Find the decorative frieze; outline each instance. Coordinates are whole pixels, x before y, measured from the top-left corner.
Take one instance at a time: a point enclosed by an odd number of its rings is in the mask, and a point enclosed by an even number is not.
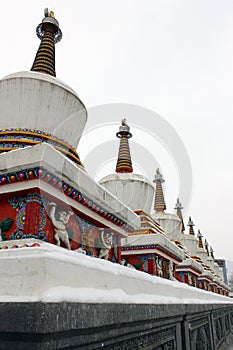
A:
[[[9,128],[7,129],[0,130],[0,153],[4,152],[36,145],[36,144],[47,143],[51,145],[56,149],[62,153],[73,161],[79,166],[83,167],[79,157],[76,150],[66,142],[51,134],[47,132],[40,130],[31,129],[25,128]]]
[[[85,196],[79,191],[57,176],[48,171],[42,167],[35,167],[37,168],[32,168],[4,174],[0,175],[0,187],[9,184],[26,181],[30,180],[39,179],[45,182],[63,192],[67,196],[80,203],[84,206],[88,208],[102,217],[129,232],[133,232],[133,227],[132,227],[112,213],[107,211],[92,200]]]

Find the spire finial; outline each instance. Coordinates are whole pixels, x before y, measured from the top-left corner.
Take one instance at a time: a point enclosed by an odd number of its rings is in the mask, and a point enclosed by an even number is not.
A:
[[[206,239],[205,238],[204,244],[206,251],[209,257],[209,247],[208,249],[209,245]]]
[[[56,76],[55,69],[55,44],[60,41],[62,37],[62,33],[59,27],[59,23],[55,18],[53,11],[48,12],[48,7],[44,11],[45,16],[41,23],[37,26],[36,31],[37,35],[41,41],[40,45],[35,58],[34,62],[30,71],[34,71],[55,76]]]
[[[200,231],[199,229],[198,231],[197,237],[198,239],[198,246],[199,248],[203,248],[203,243],[202,238],[203,236],[201,232]]]
[[[177,210],[177,215],[180,219],[182,224],[181,229],[181,233],[184,233],[185,229],[185,227],[183,219],[182,211],[183,207],[179,200],[179,198],[177,198],[177,201],[175,205],[175,209]]]
[[[123,118],[121,122],[122,122],[122,126],[127,126],[127,122],[126,118]]]
[[[116,172],[119,173],[132,173],[133,171],[132,163],[131,159],[130,150],[129,146],[128,139],[132,137],[132,135],[130,132],[130,128],[127,123],[126,119],[124,118],[121,123],[123,124],[119,127],[119,130],[116,135],[120,140],[120,144],[116,168]]]
[[[214,257],[214,251],[211,245],[210,248],[210,254],[214,261],[215,258]]]
[[[163,191],[162,184],[164,181],[164,180],[161,173],[160,172],[159,168],[156,169],[156,174],[153,181],[154,182],[156,183],[155,197],[154,208],[155,212],[158,213],[164,212],[166,209],[166,205],[165,203]]]
[[[190,215],[189,220],[187,226],[189,226],[189,234],[191,235],[195,235],[194,231],[193,226],[195,226],[191,218],[191,217]]]

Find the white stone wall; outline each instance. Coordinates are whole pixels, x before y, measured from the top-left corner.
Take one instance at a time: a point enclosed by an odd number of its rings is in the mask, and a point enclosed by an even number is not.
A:
[[[74,251],[70,251],[50,244],[39,241],[40,247],[12,248],[0,250],[0,268],[1,272],[0,287],[1,292],[0,299],[1,302],[13,301],[49,301],[53,302],[60,301],[92,302],[133,303],[207,303],[230,302],[231,299],[195,288],[176,281],[171,281],[154,276],[97,258],[89,257]],[[8,244],[12,246],[12,241],[0,242],[0,246]],[[18,245],[21,241],[13,243]],[[23,243],[28,242],[25,239]]]

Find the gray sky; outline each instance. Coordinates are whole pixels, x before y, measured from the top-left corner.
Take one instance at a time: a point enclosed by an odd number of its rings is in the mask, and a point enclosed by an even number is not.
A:
[[[233,260],[232,246],[233,186],[233,170],[232,159],[233,139],[232,135],[233,123],[233,0],[218,1],[214,0],[104,0],[30,1],[23,0],[15,2],[1,2],[1,43],[0,72],[2,77],[10,73],[30,69],[39,43],[34,30],[43,17],[43,11],[45,6],[54,11],[63,32],[63,40],[56,45],[56,63],[57,77],[64,81],[74,89],[88,108],[98,105],[113,103],[127,103],[143,106],[156,112],[168,121],[175,129],[184,143],[192,163],[193,177],[192,199],[187,214],[191,215],[196,225],[195,229],[200,228],[205,237],[214,248],[216,257],[223,257]],[[167,184],[167,205],[170,212],[173,208],[175,200],[171,187],[172,179],[165,173]],[[150,181],[155,169],[151,169]],[[164,160],[157,156],[161,165]],[[87,141],[86,150],[89,146]]]

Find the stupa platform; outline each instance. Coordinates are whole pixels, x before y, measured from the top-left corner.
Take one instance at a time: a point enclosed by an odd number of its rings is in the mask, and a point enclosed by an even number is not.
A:
[[[0,301],[0,349],[17,350],[81,349],[86,350],[103,349],[107,350],[120,349],[175,349],[184,350],[200,349],[199,344],[208,344],[208,349],[230,349],[229,345],[233,340],[232,334],[233,322],[233,303],[229,298],[192,287],[182,283],[167,280],[125,267],[115,263],[87,256],[75,251],[71,251],[35,239],[15,241],[5,241],[0,243],[0,266],[1,272],[0,288],[1,292]]]
[[[140,219],[135,213],[108,191],[100,185],[95,182],[85,171],[50,145],[46,144],[40,144],[9,152],[2,153],[0,157],[0,179],[1,195],[9,193],[17,193],[38,188],[41,193],[48,193],[57,199],[97,222],[99,222],[103,227],[107,227],[121,234],[125,238],[129,232],[140,226]]]

